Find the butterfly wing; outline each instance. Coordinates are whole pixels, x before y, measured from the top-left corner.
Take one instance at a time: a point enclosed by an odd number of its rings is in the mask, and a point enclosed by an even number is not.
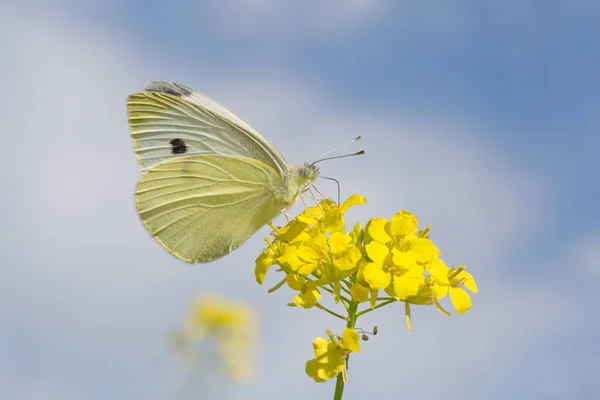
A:
[[[167,161],[150,169],[139,181],[136,192],[136,202],[141,219],[148,230],[170,253],[187,262],[207,262],[223,256],[240,246],[256,231],[271,220],[288,205],[279,194],[278,189],[282,187],[283,178],[279,172],[259,161],[245,157],[218,156],[189,156]]]
[[[146,86],[145,91],[128,96],[128,118],[136,156],[143,172],[167,160],[190,155],[212,154],[241,156],[256,159],[268,165],[283,175],[288,174],[288,163],[274,145],[256,129],[230,110],[203,94],[181,84],[162,82],[152,82]]]

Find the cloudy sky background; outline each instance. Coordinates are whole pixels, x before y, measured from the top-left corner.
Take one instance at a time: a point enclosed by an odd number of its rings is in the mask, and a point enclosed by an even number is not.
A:
[[[178,326],[191,299],[208,290],[252,304],[260,315],[262,345],[258,357],[259,377],[252,385],[211,387],[207,398],[266,399],[331,398],[334,383],[314,384],[304,373],[304,362],[312,356],[311,341],[328,328],[341,331],[343,324],[317,312],[287,308],[292,292],[284,290],[269,295],[253,278],[253,261],[262,248],[263,229],[236,252],[212,264],[192,266],[177,261],[152,240],[138,220],[132,194],[139,176],[126,121],[125,98],[153,79],[181,82],[216,98],[265,132],[292,162],[304,162],[361,134],[366,156],[321,164],[322,173],[340,179],[343,196],[361,192],[369,203],[352,210],[348,217],[361,221],[407,209],[433,228],[433,237],[448,263],[466,263],[481,288],[468,314],[446,318],[433,309],[413,309],[414,332],[405,329],[402,307],[387,307],[359,321],[366,330],[376,323],[381,331],[353,360],[345,399],[381,397],[441,399],[589,398],[600,391],[597,294],[600,275],[600,219],[598,215],[600,157],[600,46],[598,25],[600,6],[596,1],[538,1],[474,2],[354,0],[287,2],[273,0],[204,2],[30,1],[0,3],[1,63],[0,125],[4,146],[0,176],[4,189],[0,201],[2,224],[0,248],[0,397],[7,399],[143,399],[200,398],[201,386],[186,384],[186,373],[165,347],[165,334]],[[336,187],[322,180],[320,189],[334,196]]]

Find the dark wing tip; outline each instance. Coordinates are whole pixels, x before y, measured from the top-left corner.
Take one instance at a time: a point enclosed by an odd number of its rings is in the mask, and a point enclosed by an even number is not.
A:
[[[192,95],[192,89],[184,85],[170,82],[158,81],[153,81],[145,86],[144,91],[152,92],[156,92],[163,93],[179,97],[187,97]]]

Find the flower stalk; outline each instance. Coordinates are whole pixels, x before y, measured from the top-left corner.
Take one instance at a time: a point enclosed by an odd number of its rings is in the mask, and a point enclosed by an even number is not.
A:
[[[345,368],[342,373],[337,375],[336,382],[335,390],[333,400],[341,400],[342,398],[345,385],[347,382],[347,372],[349,361],[349,354],[345,360]],[[356,322],[358,316],[357,311],[359,303],[355,301],[351,301],[348,310],[348,315],[346,328],[353,329],[355,328]]]

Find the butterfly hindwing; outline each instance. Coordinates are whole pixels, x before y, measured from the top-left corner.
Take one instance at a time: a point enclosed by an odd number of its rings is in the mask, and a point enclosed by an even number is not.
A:
[[[283,177],[280,173],[264,163],[250,158],[234,156],[205,155],[201,156],[186,156],[164,162],[150,169],[139,181],[136,192],[136,202],[141,219],[148,230],[170,253],[187,262],[207,262],[225,255],[241,245],[257,230],[276,216],[287,204],[272,188],[281,187]]]

